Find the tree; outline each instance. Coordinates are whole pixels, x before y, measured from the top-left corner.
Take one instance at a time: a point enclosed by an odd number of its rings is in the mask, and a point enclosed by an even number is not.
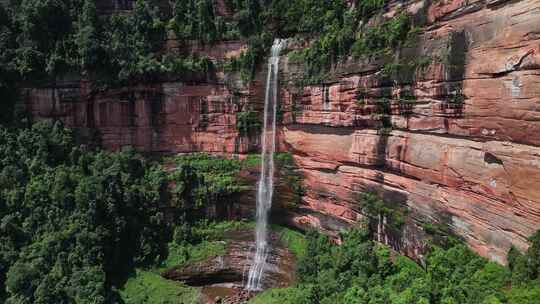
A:
[[[529,272],[529,279],[532,280],[540,279],[540,230],[529,237],[530,246],[527,251],[526,255]]]
[[[160,16],[158,8],[151,6],[151,1],[137,0],[131,13],[124,15],[113,15],[106,26],[107,30],[105,34],[106,40],[105,49],[110,59],[111,64],[120,71],[113,77],[123,81],[152,77],[156,77],[159,72],[163,71],[161,56],[157,53],[160,51],[166,35],[165,26]]]
[[[156,263],[165,256],[164,248],[172,236],[172,226],[176,221],[175,211],[169,211],[170,221],[165,221],[163,210],[166,206],[167,177],[163,167],[146,162],[133,151],[118,153],[84,151],[75,145],[71,132],[56,123],[42,122],[29,129],[9,130],[0,128],[0,208],[1,226],[0,267],[3,271],[0,280],[6,303],[108,303],[115,295],[110,289],[135,266]]]
[[[14,109],[14,105],[17,98],[15,87],[15,83],[17,79],[13,63],[15,54],[15,35],[13,32],[13,20],[3,5],[0,5],[0,124],[11,122]]]
[[[78,64],[83,70],[83,72],[96,67],[105,60],[103,53],[101,37],[100,36],[102,32],[99,22],[94,1],[90,0],[85,0],[82,9],[82,11],[77,20],[77,31],[75,35],[75,42],[77,46],[78,54]]]
[[[75,44],[73,43],[74,23],[77,10],[83,4],[76,0],[22,0],[20,4],[15,10],[15,22],[19,32],[17,39],[18,47],[16,51],[16,67],[20,74],[29,80],[33,80],[47,77],[54,80],[60,74],[66,72],[74,67]]]

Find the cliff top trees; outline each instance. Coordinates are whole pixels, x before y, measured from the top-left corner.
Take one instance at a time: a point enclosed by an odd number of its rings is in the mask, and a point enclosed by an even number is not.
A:
[[[61,76],[77,77],[80,72],[89,78],[112,84],[125,83],[130,81],[153,80],[164,74],[182,73],[187,70],[206,71],[208,63],[197,58],[190,58],[165,56],[163,49],[166,38],[166,20],[164,12],[160,11],[155,1],[136,0],[132,11],[98,17],[94,0],[21,0],[0,8],[0,45],[3,76],[9,72],[10,78],[13,82],[54,83]],[[210,36],[214,31],[208,28],[200,28],[197,32]],[[199,12],[204,12],[203,7],[199,7]],[[6,82],[0,79],[0,85]]]
[[[90,0],[85,0],[82,7],[82,11],[78,17],[76,23],[77,31],[75,35],[75,42],[77,46],[78,54],[78,64],[82,69],[83,73],[90,69],[103,65],[102,61],[104,56],[101,46],[103,42],[102,32],[99,21],[94,1]]]
[[[214,1],[208,0],[175,0],[173,8],[173,17],[168,25],[174,30],[178,39],[187,40],[197,40],[203,43],[212,43],[221,38],[225,30],[225,26],[222,17],[216,16],[214,4]]]
[[[128,80],[135,77],[141,78],[145,75],[152,75],[162,71],[159,52],[165,39],[165,26],[159,15],[158,9],[152,6],[150,2],[141,0],[136,1],[133,11],[129,14],[112,16],[109,24],[105,33],[107,43],[104,48],[110,60],[111,64],[119,70],[117,76],[119,80]]]
[[[18,31],[17,36],[16,67],[20,74],[25,75],[27,79],[31,80],[48,76],[53,78],[58,74],[69,71],[73,66],[74,53],[76,53],[73,37],[75,30],[73,21],[77,16],[77,12],[82,4],[79,0],[22,0],[19,6],[14,9],[14,21]]]
[[[304,0],[284,1],[226,0],[228,15],[222,16],[212,0],[178,0],[171,3],[172,12],[166,12],[158,8],[157,1],[136,0],[132,10],[97,17],[95,1],[85,0],[22,0],[11,2],[0,18],[8,21],[9,35],[15,43],[1,45],[4,54],[13,54],[11,70],[27,81],[54,81],[61,76],[83,73],[85,77],[98,79],[106,83],[119,84],[134,81],[160,80],[164,76],[180,75],[186,72],[207,72],[205,65],[189,64],[200,60],[196,58],[185,58],[185,54],[164,55],[163,49],[168,29],[173,30],[180,40],[210,44],[218,41],[243,38],[248,40],[249,50],[232,64],[233,70],[242,70],[245,78],[253,74],[254,66],[264,58],[274,36],[291,37],[299,34],[319,37],[312,46],[301,53],[310,73],[317,74],[330,66],[342,57],[348,55],[355,38],[355,32],[360,20],[373,15],[385,4],[384,0],[359,1],[354,8],[349,8],[343,0],[321,1],[308,1]]]
[[[13,23],[8,11],[0,4],[0,124],[2,124],[10,121],[14,112],[13,110],[14,102],[16,99],[16,91],[14,90],[15,76],[14,62],[15,48],[14,49],[15,41],[15,36],[13,32]]]

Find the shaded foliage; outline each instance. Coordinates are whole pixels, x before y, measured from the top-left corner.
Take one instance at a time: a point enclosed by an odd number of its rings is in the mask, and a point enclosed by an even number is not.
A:
[[[238,174],[243,166],[243,162],[235,159],[226,159],[217,157],[202,153],[177,156],[173,160],[175,168],[170,175],[170,179],[174,186],[172,190],[173,198],[173,202],[185,209],[195,211],[204,207],[209,204],[222,204],[231,203],[230,199],[250,187],[238,178]]]
[[[175,33],[177,38],[184,40],[196,40],[206,44],[222,40],[238,39],[240,36],[238,23],[231,20],[227,20],[223,17],[217,14],[214,1],[208,0],[175,0],[173,7],[173,16],[168,25]]]
[[[174,227],[185,225],[189,228],[198,219],[196,211],[211,203],[223,203],[229,196],[242,190],[242,184],[236,181],[236,173],[241,169],[241,162],[232,160],[228,161],[203,155],[176,158],[177,169],[168,174],[161,164],[147,161],[131,150],[115,153],[88,150],[75,144],[73,134],[58,123],[41,122],[28,129],[0,129],[0,299],[5,298],[5,303],[113,303],[117,296],[114,286],[121,286],[124,279],[134,268],[160,264],[168,256],[167,245],[173,238]],[[174,188],[170,188],[170,182],[174,182]]]
[[[63,75],[81,73],[87,77],[94,77],[108,84],[123,83],[127,81],[156,80],[160,75],[177,74],[188,72],[208,72],[211,64],[207,59],[190,56],[171,56],[163,53],[164,42],[166,38],[167,22],[165,15],[157,6],[157,1],[136,0],[130,13],[98,16],[94,0],[24,0],[10,3],[6,8],[2,7],[0,13],[0,47],[2,53],[0,60],[10,63],[2,66],[10,74],[10,79],[18,81],[55,81]]]
[[[251,110],[247,111],[241,112],[236,113],[236,127],[239,132],[240,136],[246,136],[255,135],[259,133],[261,129],[262,125],[259,116],[258,112]]]
[[[341,235],[342,245],[337,246],[326,236],[313,232],[308,233],[308,242],[306,254],[299,260],[298,273],[301,282],[294,287],[269,291],[256,298],[252,303],[288,303],[287,299],[295,299],[295,303],[341,303],[364,304],[380,303],[397,304],[424,304],[435,303],[486,304],[501,303],[532,304],[538,301],[539,284],[534,275],[526,283],[510,282],[516,271],[511,264],[516,262],[515,256],[511,262],[510,269],[489,261],[472,252],[465,245],[457,244],[447,249],[434,246],[427,256],[424,268],[407,258],[393,253],[386,247],[372,241],[367,230],[356,228]],[[538,245],[537,234],[531,238],[532,243],[531,247],[524,256],[533,258]]]
[[[0,202],[1,234],[0,267],[5,275],[1,279],[5,283],[6,303],[105,303],[114,297],[109,288],[135,265],[152,263],[161,258],[164,243],[170,234],[170,225],[164,221],[166,175],[159,165],[151,164],[141,159],[133,152],[114,153],[100,152],[88,152],[74,145],[72,134],[59,124],[39,123],[30,128],[13,131],[0,129],[0,168]]]
[[[358,1],[352,8],[343,0],[301,0],[287,1],[225,0],[227,14],[222,16],[213,0],[177,0],[170,3],[171,11],[163,11],[156,0],[135,0],[131,11],[98,17],[94,0],[24,0],[12,2],[0,12],[0,28],[4,28],[0,47],[9,61],[8,70],[26,81],[55,81],[65,74],[81,74],[108,84],[120,84],[133,81],[155,81],[167,76],[178,77],[186,73],[205,73],[212,70],[212,62],[205,58],[198,58],[185,54],[165,54],[164,47],[168,30],[175,33],[177,39],[185,43],[196,41],[202,44],[211,44],[219,41],[243,38],[247,41],[248,49],[225,65],[227,71],[240,71],[244,81],[250,81],[254,74],[256,66],[261,63],[275,37],[304,37],[313,38],[313,43],[302,51],[294,52],[291,57],[304,62],[311,82],[321,80],[333,65],[353,53],[372,52],[374,47],[382,50],[398,45],[410,26],[410,19],[398,16],[373,27],[363,25],[372,17],[378,14],[386,4],[386,0],[372,0]]]

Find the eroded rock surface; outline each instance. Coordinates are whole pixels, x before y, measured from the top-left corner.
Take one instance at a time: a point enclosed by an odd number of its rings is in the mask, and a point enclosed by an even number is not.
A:
[[[175,267],[166,271],[162,274],[165,278],[173,280],[182,281],[191,286],[208,286],[215,285],[242,288],[245,282],[254,252],[254,232],[251,230],[242,230],[228,233],[225,237],[227,243],[226,248],[226,254],[213,257],[184,266]],[[276,233],[270,233],[270,243],[265,274],[263,278],[262,285],[264,289],[278,287],[285,287],[295,280],[295,273],[294,256],[283,244]]]
[[[540,226],[540,1],[461,0],[391,2],[386,15],[392,16],[400,7],[423,18],[423,30],[414,47],[402,51],[401,58],[430,58],[428,66],[390,82],[382,77],[382,62],[349,60],[336,68],[331,79],[321,85],[298,87],[293,80],[303,77],[302,68],[282,58],[281,95],[283,122],[280,132],[280,150],[293,153],[304,178],[305,195],[300,205],[280,213],[280,218],[300,227],[316,227],[334,236],[341,229],[363,218],[358,202],[359,194],[368,189],[377,189],[388,200],[409,210],[405,226],[399,234],[386,233],[378,238],[411,256],[422,256],[425,223],[445,224],[483,256],[504,263],[507,250],[513,245],[524,250],[527,246],[526,238]],[[259,134],[242,136],[236,127],[237,113],[248,109],[261,110],[264,91],[264,71],[259,71],[253,84],[242,84],[238,77],[218,70],[215,75],[186,75],[184,79],[155,84],[96,92],[84,81],[65,82],[54,88],[28,88],[24,95],[28,109],[35,119],[56,117],[87,135],[97,134],[106,148],[115,149],[128,145],[150,152],[200,152],[242,154],[258,150]],[[245,47],[245,41],[228,41],[209,47],[192,45],[189,52],[207,55],[217,60],[239,54]],[[389,121],[384,122],[377,113],[377,99],[391,98]],[[414,101],[398,102],[404,95],[415,95]],[[174,41],[168,41],[169,49],[183,47]],[[246,204],[256,204],[251,195],[246,195]],[[225,7],[220,5],[220,14],[227,14]],[[102,10],[112,10],[113,6],[106,4]]]
[[[540,227],[540,134],[539,130],[540,74],[540,1],[438,1],[433,3],[417,1],[408,4],[408,10],[424,10],[428,13],[425,29],[413,50],[405,50],[403,56],[447,56],[454,63],[432,61],[428,67],[390,83],[384,80],[376,63],[358,63],[351,60],[335,72],[340,76],[325,84],[298,88],[290,85],[283,89],[282,99],[288,109],[281,135],[284,148],[293,152],[305,178],[304,213],[294,215],[294,222],[299,226],[313,226],[328,231],[357,221],[365,216],[360,212],[359,199],[362,192],[373,188],[397,206],[405,206],[409,212],[406,225],[400,233],[378,237],[410,256],[422,255],[423,224],[434,223],[446,225],[483,256],[504,264],[508,248],[513,245],[524,250],[527,246],[526,238]],[[377,111],[377,101],[382,98],[391,99],[389,122],[383,122]],[[294,66],[285,66],[283,74],[291,80],[303,74]],[[415,95],[415,101],[397,102],[406,94]]]

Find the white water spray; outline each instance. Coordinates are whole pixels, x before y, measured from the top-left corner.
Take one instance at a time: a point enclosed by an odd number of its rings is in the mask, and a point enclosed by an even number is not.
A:
[[[268,212],[271,207],[273,192],[274,160],[273,156],[276,146],[276,117],[278,98],[279,55],[284,43],[283,40],[278,39],[274,41],[271,51],[271,56],[268,63],[268,69],[265,100],[264,115],[264,123],[262,135],[261,172],[258,184],[258,189],[256,205],[256,250],[254,258],[249,270],[248,280],[246,289],[251,290],[261,290],[261,281],[264,274],[268,252],[267,232]]]

